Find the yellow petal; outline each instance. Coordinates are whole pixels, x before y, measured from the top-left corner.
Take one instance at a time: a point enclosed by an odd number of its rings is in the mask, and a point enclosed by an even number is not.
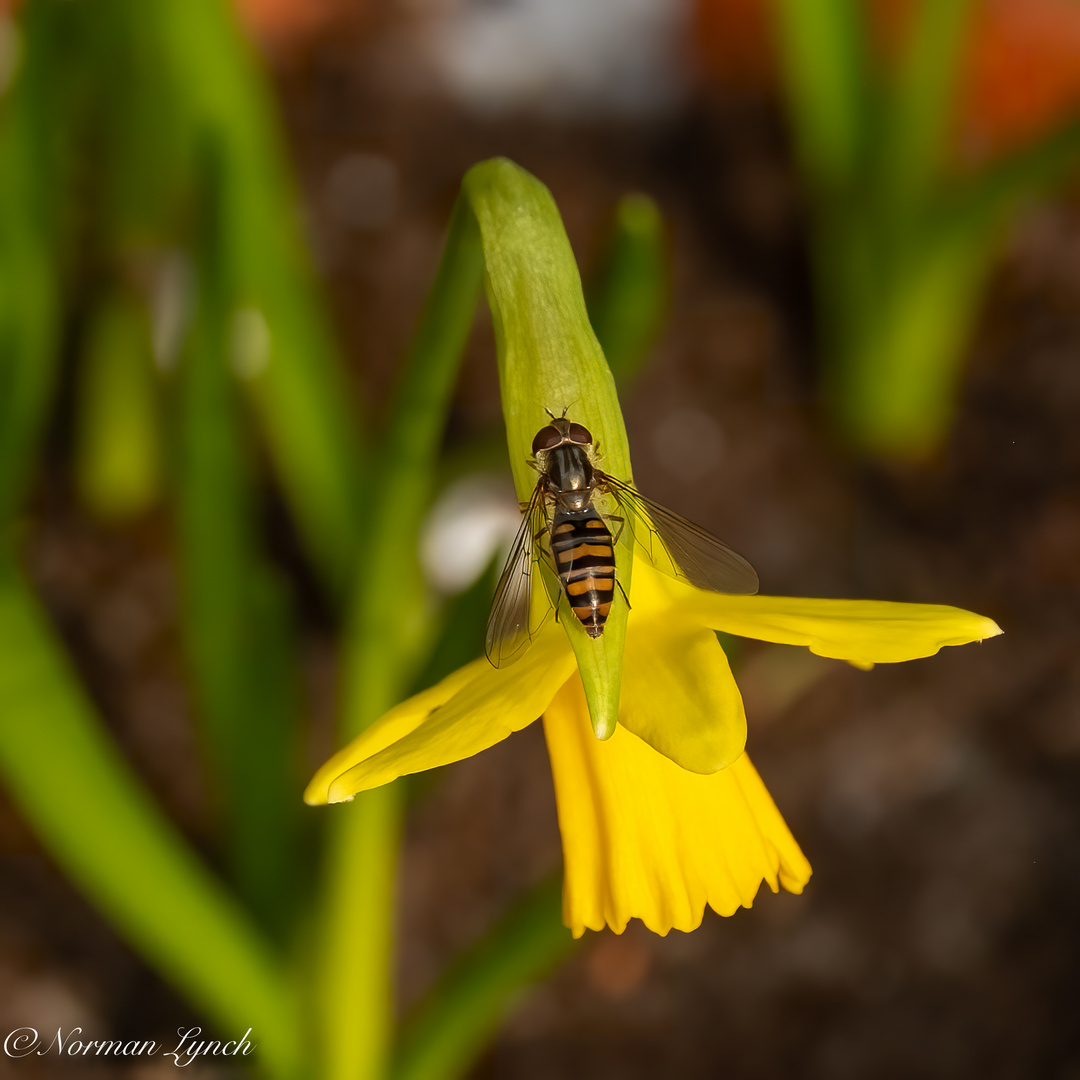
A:
[[[686,618],[678,610],[670,609],[665,613],[639,618],[636,612],[631,612],[625,653],[622,701],[618,722],[685,770],[697,773],[713,773],[730,764],[744,752],[746,736],[746,721],[742,700],[724,653],[713,632]]]
[[[707,777],[681,769],[620,725],[610,740],[601,743],[593,736],[579,679],[573,678],[556,694],[543,719],[552,766],[565,859],[564,920],[575,935],[607,925],[621,933],[630,918],[640,918],[653,931],[664,935],[673,927],[687,932],[699,926],[706,903],[723,916],[751,903],[762,881],[798,893],[809,879],[811,869],[746,755],[726,769]]]
[[[473,661],[428,690],[395,707],[319,769],[303,796],[309,804],[343,801],[360,791],[386,784],[400,776],[437,767],[468,757],[491,746],[537,719],[574,668],[574,657],[561,631],[552,623],[541,632],[523,658],[510,667],[495,669],[483,658]]]
[[[1002,632],[992,619],[952,606],[863,600],[843,600],[712,594],[673,582],[671,596],[686,618],[726,633],[778,643],[807,646],[817,655],[846,660],[863,667],[878,663],[906,661],[935,654],[943,646],[960,645],[998,635]]]

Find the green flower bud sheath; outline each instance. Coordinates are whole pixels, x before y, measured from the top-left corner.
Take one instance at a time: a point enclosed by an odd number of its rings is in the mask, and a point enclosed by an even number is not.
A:
[[[485,282],[493,320],[510,460],[519,500],[528,501],[539,477],[529,463],[533,438],[549,420],[547,409],[586,426],[594,436],[604,471],[627,481],[632,479],[628,443],[613,377],[588,319],[579,272],[553,198],[544,185],[508,160],[496,159],[476,165],[466,176],[462,187],[479,224],[486,265]],[[629,529],[623,530],[616,547],[619,589],[602,635],[591,639],[576,618],[560,618],[575,654],[596,737],[608,739],[616,729],[628,608],[622,592],[629,593],[633,548]],[[559,602],[556,588],[534,574],[534,605],[547,602],[537,591],[548,587],[552,603]]]

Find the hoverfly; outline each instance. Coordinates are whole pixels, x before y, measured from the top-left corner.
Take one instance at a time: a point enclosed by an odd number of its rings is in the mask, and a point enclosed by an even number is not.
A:
[[[539,626],[530,627],[533,565],[540,561],[559,581],[556,609],[564,599],[591,638],[601,636],[617,589],[615,545],[623,527],[628,525],[638,545],[651,555],[650,560],[662,572],[702,589],[733,594],[754,594],[758,587],[758,576],[750,564],[712,534],[641,495],[633,486],[598,469],[599,452],[588,428],[566,419],[564,415],[555,417],[534,436],[530,463],[540,474],[498,583],[487,626],[486,655],[495,668],[515,662],[526,650]],[[597,495],[608,496],[623,516],[603,512],[595,503]],[[614,538],[607,522],[619,527]],[[655,546],[662,548],[663,557],[656,558]]]

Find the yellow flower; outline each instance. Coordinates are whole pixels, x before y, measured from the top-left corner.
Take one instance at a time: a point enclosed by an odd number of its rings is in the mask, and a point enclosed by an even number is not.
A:
[[[714,631],[807,647],[819,655],[843,659],[862,667],[932,655],[942,647],[983,639],[1001,632],[992,620],[949,606],[714,594],[672,581],[639,558],[634,569],[617,726],[612,737],[602,742],[594,736],[574,653],[561,627],[549,621],[517,664],[497,670],[481,657],[390,711],[320,769],[304,794],[310,804],[341,801],[407,774],[444,765],[482,751],[542,715],[554,780],[565,857],[564,919],[575,935],[607,925],[619,933],[634,916],[658,933],[698,927],[706,904],[724,916],[751,903],[761,883],[799,893],[812,871],[744,751],[746,724],[741,697]]]

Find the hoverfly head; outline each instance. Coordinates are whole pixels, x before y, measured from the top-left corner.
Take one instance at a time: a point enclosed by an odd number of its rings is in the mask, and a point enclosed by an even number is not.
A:
[[[534,455],[554,449],[565,441],[564,433],[561,429],[566,422],[561,420],[554,420],[552,424],[546,425],[535,436],[532,445],[532,451]]]
[[[593,444],[593,436],[587,428],[580,424],[569,421],[562,417],[557,418],[553,417],[552,422],[541,429],[534,438],[532,446],[533,455],[552,450],[561,445],[568,443],[584,446]]]

